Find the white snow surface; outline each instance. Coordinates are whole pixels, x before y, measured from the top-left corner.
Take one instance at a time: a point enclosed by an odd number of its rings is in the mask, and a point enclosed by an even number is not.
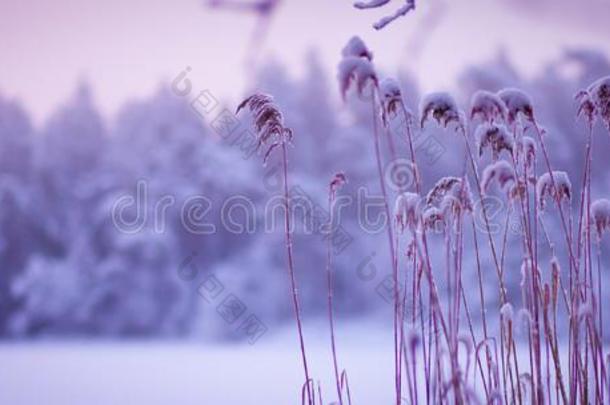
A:
[[[253,345],[193,342],[83,342],[4,343],[0,345],[0,403],[13,405],[36,404],[54,405],[81,404],[95,405],[136,404],[226,405],[241,404],[299,404],[303,376],[296,332],[289,328],[275,333],[271,330]],[[353,397],[358,403],[390,404],[394,395],[392,382],[393,374],[391,330],[382,324],[368,323],[355,325],[338,325],[337,336],[339,361],[347,370]],[[335,401],[331,358],[326,322],[307,324],[305,337],[312,374],[322,385],[325,404]]]

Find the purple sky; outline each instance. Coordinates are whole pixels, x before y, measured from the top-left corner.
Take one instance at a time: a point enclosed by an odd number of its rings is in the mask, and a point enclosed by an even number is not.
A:
[[[126,100],[151,94],[163,79],[170,80],[187,65],[193,67],[193,78],[197,87],[207,87],[220,96],[234,100],[242,94],[245,83],[244,55],[255,21],[252,16],[206,9],[201,0],[168,1],[164,0],[18,0],[0,0],[0,93],[24,102],[38,125],[74,91],[77,82],[84,77],[93,85],[97,103],[104,115],[111,117]],[[370,25],[380,17],[394,9],[393,2],[385,10],[359,11],[352,9],[350,0],[285,0],[275,16],[263,52],[264,56],[273,56],[284,63],[298,76],[304,53],[313,47],[318,48],[330,75],[334,76],[340,48],[352,34],[360,34],[375,52],[376,63],[391,73],[404,66],[415,72],[426,90],[452,89],[456,73],[466,65],[486,60],[495,54],[499,46],[504,46],[517,65],[528,74],[535,74],[540,65],[557,55],[566,46],[596,47],[610,53],[608,20],[610,16],[607,0],[585,0],[578,2],[563,0],[513,0],[511,9],[506,6],[507,0],[424,0],[415,14],[399,20],[381,32],[375,32]],[[433,31],[421,30],[431,21],[427,16],[435,9],[442,11],[440,25]],[[418,57],[413,44],[422,44],[422,51]]]

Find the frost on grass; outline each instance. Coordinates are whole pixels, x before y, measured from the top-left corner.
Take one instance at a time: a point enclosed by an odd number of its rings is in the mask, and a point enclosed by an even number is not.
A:
[[[498,95],[505,105],[507,109],[507,119],[509,124],[513,123],[521,116],[530,122],[534,122],[534,114],[533,105],[530,97],[524,92],[518,89],[510,88],[499,91]]]
[[[567,173],[562,171],[553,171],[551,177],[551,174],[547,172],[540,176],[537,182],[536,186],[537,202],[541,210],[544,210],[546,203],[546,198],[550,197],[559,202],[563,200],[570,201],[572,194],[572,186]]]
[[[470,115],[471,119],[480,119],[485,122],[493,122],[497,121],[502,122],[506,119],[508,112],[506,105],[499,96],[488,91],[481,90],[475,93],[472,98]]]
[[[445,92],[429,93],[423,100],[421,104],[420,111],[421,122],[420,123],[421,128],[423,128],[428,120],[433,119],[440,125],[446,128],[452,123],[455,123],[459,128],[463,128],[463,120],[459,110],[455,101],[451,95]]]
[[[594,225],[597,232],[597,236],[601,239],[602,235],[606,230],[610,229],[610,200],[606,199],[598,199],[592,203],[590,209],[591,213],[591,217]]]
[[[491,152],[493,161],[497,161],[502,151],[506,151],[512,156],[514,149],[514,139],[512,134],[508,131],[504,125],[484,123],[477,128],[475,135],[478,141],[479,147],[479,156],[483,155],[485,149],[489,148]]]

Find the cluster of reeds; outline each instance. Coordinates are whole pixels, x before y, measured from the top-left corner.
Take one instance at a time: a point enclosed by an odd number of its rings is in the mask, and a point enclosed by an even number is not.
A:
[[[343,50],[338,77],[343,99],[352,89],[370,103],[374,152],[386,217],[390,220],[386,227],[393,285],[393,327],[394,381],[396,405],[406,398],[409,403],[584,403],[604,403],[610,401],[609,356],[603,345],[603,271],[601,263],[603,233],[610,228],[610,199],[591,199],[593,125],[600,119],[610,131],[610,78],[601,79],[577,95],[578,115],[583,117],[587,127],[584,170],[579,195],[575,194],[568,173],[553,168],[545,140],[547,134],[540,127],[531,98],[519,89],[506,89],[496,93],[480,90],[473,97],[467,114],[460,110],[452,95],[434,92],[423,99],[417,121],[406,107],[399,83],[390,79],[380,80],[373,64],[373,54],[360,39],[354,36]],[[307,363],[293,263],[289,216],[286,144],[292,137],[270,96],[254,95],[241,104],[252,111],[261,146],[267,147],[265,156],[280,147],[284,172],[288,266],[305,376],[302,393],[302,403],[322,403],[320,386],[317,399]],[[439,179],[426,194],[422,188],[417,154],[413,146],[416,133],[433,124],[463,140],[464,171]],[[402,124],[398,131],[407,148],[415,179],[410,190],[394,193],[386,188],[382,169],[385,165],[383,149],[386,145],[393,159],[401,156],[392,141],[391,122],[398,118]],[[339,404],[351,403],[346,371],[339,366],[334,320],[332,251],[329,244],[327,264],[328,312],[337,400]],[[510,217],[518,219],[521,281],[516,292],[507,289],[506,274],[518,272],[506,263]],[[499,236],[492,232],[486,198],[492,191],[503,198],[506,220]],[[334,195],[347,178],[340,172],[330,181],[328,205],[332,224]],[[431,254],[432,238],[444,246],[442,265]],[[477,278],[477,293],[464,291],[463,274]],[[561,243],[556,245],[549,234],[550,221],[561,228]],[[475,268],[465,268],[465,246],[473,246]],[[491,271],[498,290],[491,296],[484,287]],[[563,255],[568,268],[562,271],[558,257]],[[476,221],[477,217],[483,220],[482,230]],[[560,329],[565,323],[567,334]]]

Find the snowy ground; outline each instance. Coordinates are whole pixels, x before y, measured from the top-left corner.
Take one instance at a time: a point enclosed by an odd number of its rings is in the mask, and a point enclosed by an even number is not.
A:
[[[13,405],[32,404],[88,404],[182,404],[212,405],[253,404],[298,404],[302,377],[296,334],[290,329],[264,337],[253,346],[246,344],[157,343],[145,342],[115,343],[27,343],[0,345],[0,403]],[[392,339],[380,324],[368,324],[356,326],[339,326],[339,340],[340,360],[348,370],[352,393],[359,404],[388,404],[392,402]],[[309,354],[314,376],[321,380],[327,403],[333,400],[330,356],[325,324],[310,324],[307,331]]]

